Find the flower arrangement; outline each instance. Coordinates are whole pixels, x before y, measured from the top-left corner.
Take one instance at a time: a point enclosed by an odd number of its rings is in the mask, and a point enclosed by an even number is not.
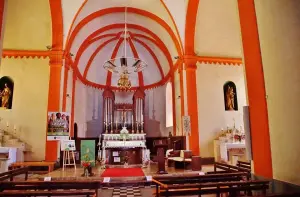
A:
[[[92,170],[92,160],[89,155],[90,155],[89,147],[88,149],[87,147],[86,152],[83,156],[82,158],[81,165],[83,166],[84,170],[84,174],[81,176],[91,176],[93,175]]]

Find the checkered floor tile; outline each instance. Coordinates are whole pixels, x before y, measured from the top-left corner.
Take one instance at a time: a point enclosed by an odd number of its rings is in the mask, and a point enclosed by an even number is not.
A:
[[[112,197],[141,197],[141,192],[139,187],[121,187],[119,188],[114,188],[113,192]]]

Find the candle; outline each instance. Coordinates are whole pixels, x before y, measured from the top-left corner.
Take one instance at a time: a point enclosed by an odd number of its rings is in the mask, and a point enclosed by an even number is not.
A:
[[[9,127],[9,123],[8,121],[6,126]]]
[[[14,125],[14,130],[16,130],[16,125]]]

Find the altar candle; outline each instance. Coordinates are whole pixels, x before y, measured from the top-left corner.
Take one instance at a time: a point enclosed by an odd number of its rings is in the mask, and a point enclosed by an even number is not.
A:
[[[9,122],[7,120],[7,125],[5,126],[9,127]]]
[[[14,130],[16,130],[16,125],[14,125]]]

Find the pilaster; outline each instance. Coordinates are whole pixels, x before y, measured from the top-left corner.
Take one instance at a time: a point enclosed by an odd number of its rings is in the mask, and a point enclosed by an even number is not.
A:
[[[192,150],[193,154],[198,155],[200,154],[199,141],[199,137],[198,116],[198,108],[197,95],[197,91],[196,86],[197,88],[196,77],[196,72],[197,68],[196,63],[197,61],[193,59],[185,59],[186,82],[186,88],[187,96],[188,116],[190,116],[191,126],[191,131],[189,139],[189,149]]]

